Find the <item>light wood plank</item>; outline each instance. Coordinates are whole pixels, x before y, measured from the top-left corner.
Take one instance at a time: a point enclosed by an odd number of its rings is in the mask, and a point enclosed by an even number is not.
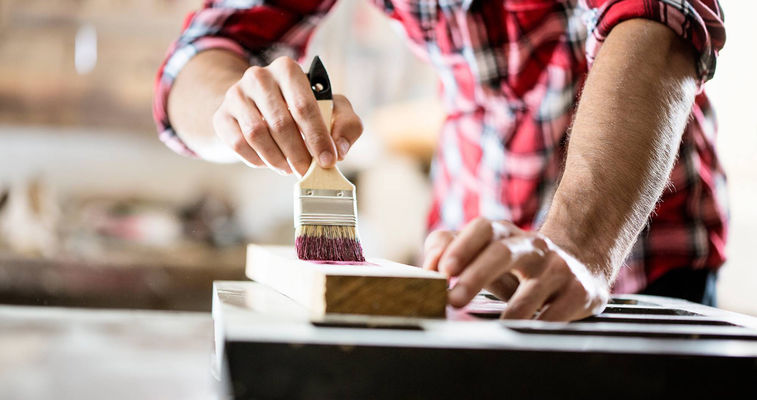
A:
[[[249,278],[272,287],[306,307],[316,316],[328,313],[434,317],[444,317],[447,297],[447,282],[445,275],[381,259],[369,259],[366,263],[352,264],[332,264],[298,260],[294,248],[281,246],[264,246],[252,244],[248,246],[246,274]]]

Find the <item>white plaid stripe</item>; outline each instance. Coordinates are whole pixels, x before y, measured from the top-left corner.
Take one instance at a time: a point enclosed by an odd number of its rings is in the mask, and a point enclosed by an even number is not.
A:
[[[184,66],[197,52],[195,47],[190,44],[178,48],[170,57],[166,63],[162,79],[168,82],[172,82]]]
[[[222,0],[219,5],[226,8],[245,9],[250,8],[262,5],[266,2],[263,0]]]

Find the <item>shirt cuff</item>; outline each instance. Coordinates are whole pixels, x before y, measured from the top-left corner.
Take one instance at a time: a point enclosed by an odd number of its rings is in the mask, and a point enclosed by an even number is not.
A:
[[[714,76],[717,56],[725,41],[725,31],[722,12],[716,0],[594,0],[587,0],[590,10],[588,24],[589,33],[586,44],[586,55],[590,66],[596,57],[602,44],[614,26],[629,19],[640,18],[656,21],[670,27],[674,32],[694,46],[698,56],[696,67],[700,85]]]
[[[169,50],[167,57],[161,66],[156,77],[153,104],[153,116],[157,126],[160,140],[168,147],[175,152],[182,155],[195,158],[199,157],[177,134],[170,123],[167,112],[167,106],[168,96],[176,77],[181,70],[194,56],[203,51],[213,49],[223,49],[239,55],[246,59],[250,59],[252,55],[235,41],[224,37],[202,37],[188,43],[175,42]]]

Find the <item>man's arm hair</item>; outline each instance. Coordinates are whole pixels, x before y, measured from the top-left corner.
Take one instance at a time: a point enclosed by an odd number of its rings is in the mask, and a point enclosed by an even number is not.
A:
[[[541,231],[599,273],[604,274],[609,282],[613,280],[666,186],[697,91],[697,78],[693,48],[666,26],[653,21],[634,19],[619,23],[609,34],[588,76],[571,131],[564,173]]]

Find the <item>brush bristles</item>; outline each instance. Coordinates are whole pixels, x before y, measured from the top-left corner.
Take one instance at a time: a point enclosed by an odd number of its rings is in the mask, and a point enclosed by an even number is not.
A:
[[[355,226],[323,225],[301,225],[296,228],[296,234],[295,245],[297,252],[298,258],[305,260],[359,262],[365,261],[362,248],[357,235]]]

